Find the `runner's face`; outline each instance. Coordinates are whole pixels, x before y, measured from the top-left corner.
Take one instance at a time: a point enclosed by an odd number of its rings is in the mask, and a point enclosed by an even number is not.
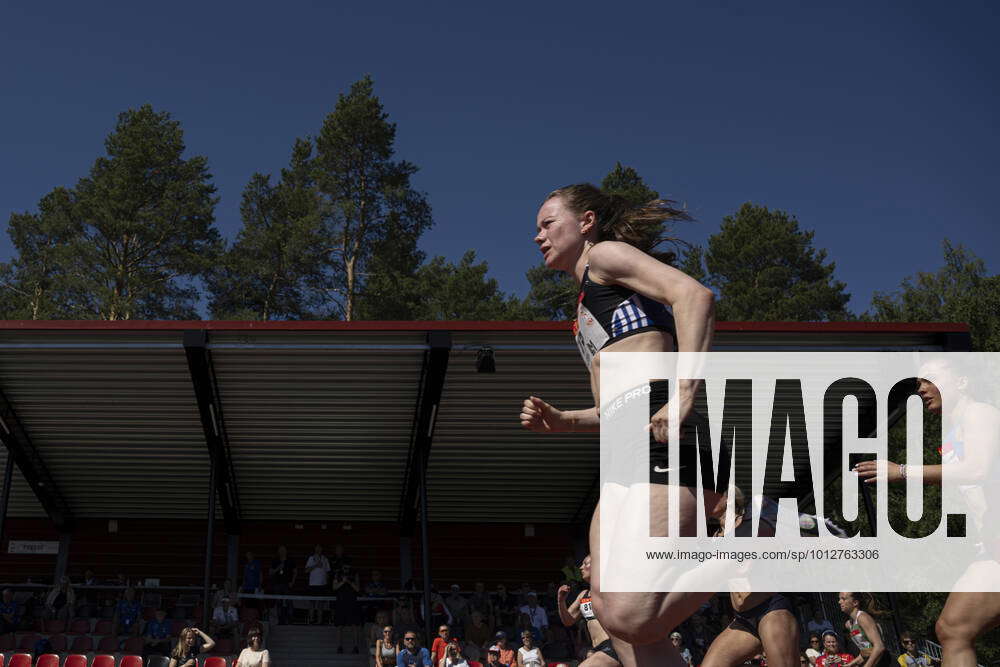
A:
[[[838,601],[841,611],[845,613],[848,613],[853,610],[855,603],[853,596],[849,593],[843,592],[838,595]]]
[[[564,205],[563,199],[557,196],[546,201],[540,209],[537,216],[535,241],[543,255],[544,262],[548,268],[569,272],[573,270],[576,262],[583,250],[586,238],[581,232],[580,221],[576,215]]]
[[[949,395],[950,400],[954,400],[958,391],[958,379],[946,365],[936,361],[929,361],[921,367],[918,387],[918,391],[925,408],[934,413],[940,414],[942,410],[942,391]]]

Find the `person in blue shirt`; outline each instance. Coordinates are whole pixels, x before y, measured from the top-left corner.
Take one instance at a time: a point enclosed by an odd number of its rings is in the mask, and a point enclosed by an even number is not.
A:
[[[411,631],[407,631],[404,636],[403,641],[403,649],[398,652],[396,662],[397,667],[432,667],[432,664],[429,651],[425,648],[417,648],[416,634]]]
[[[262,587],[262,566],[260,561],[256,559],[253,552],[248,551],[246,554],[246,561],[244,571],[243,584],[240,592],[252,594],[259,592]]]
[[[157,608],[154,618],[147,622],[143,632],[145,644],[143,654],[145,658],[151,655],[168,655],[170,651],[171,622],[167,620],[165,611]]]
[[[139,635],[139,621],[142,610],[140,602],[135,599],[135,590],[130,587],[125,589],[124,595],[123,599],[118,602],[115,608],[113,623],[116,633],[120,635]]]
[[[2,599],[0,603],[0,635],[15,632],[19,626],[21,611],[19,603],[14,600],[12,589],[7,588],[3,590]]]

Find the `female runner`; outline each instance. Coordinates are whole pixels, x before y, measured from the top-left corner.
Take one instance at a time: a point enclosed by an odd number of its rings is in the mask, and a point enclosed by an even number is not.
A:
[[[941,414],[943,409],[942,392],[956,398],[949,406],[950,423],[954,425],[942,442],[942,462],[949,467],[949,478],[959,483],[971,510],[972,522],[982,540],[981,552],[956,583],[956,590],[950,593],[936,624],[936,634],[942,645],[942,661],[950,667],[974,667],[976,663],[974,643],[977,637],[1000,624],[1000,592],[969,592],[991,579],[994,589],[1000,574],[1000,528],[995,521],[984,520],[990,511],[1000,507],[997,458],[1000,453],[1000,412],[993,406],[976,400],[969,392],[969,373],[955,362],[939,359],[927,362],[921,369],[917,392],[929,412]],[[889,482],[899,482],[917,473],[916,466],[884,461]],[[858,475],[870,484],[877,475],[878,461],[865,461],[854,466]],[[943,465],[926,465],[921,467],[924,483],[941,484]]]
[[[572,628],[581,618],[585,619],[594,652],[580,663],[580,667],[619,667],[621,663],[608,634],[601,624],[594,612],[590,590],[585,588],[567,608],[565,602],[571,587],[563,584],[557,591],[559,616],[565,627]],[[591,558],[588,554],[579,565],[583,581],[589,583],[591,574]]]
[[[882,638],[880,629],[872,615],[881,613],[876,608],[876,604],[873,596],[866,594],[866,604],[862,605],[862,600],[859,594],[851,592],[840,592],[838,599],[839,605],[842,612],[848,616],[845,626],[849,636],[859,649],[860,656],[864,658],[863,667],[873,667],[877,665],[886,651]]]
[[[581,285],[574,332],[585,363],[588,367],[595,408],[561,411],[534,395],[525,400],[519,417],[523,426],[537,432],[599,431],[601,351],[666,352],[678,352],[707,352],[711,346],[714,324],[714,294],[691,277],[649,256],[649,228],[665,221],[688,218],[668,201],[659,200],[635,207],[622,197],[604,193],[589,183],[560,188],[548,196],[538,212],[536,242],[547,266],[573,276]],[[598,536],[600,504],[591,522],[590,547],[592,558],[591,590],[596,614],[612,636],[635,645],[635,662],[642,664],[662,663],[665,656],[680,659],[667,637],[670,631],[694,612],[712,593],[616,593],[602,596],[599,583],[600,541]],[[666,465],[663,449],[651,452],[650,525],[667,525],[667,476],[655,477]],[[681,535],[694,534],[696,516],[695,467],[683,466],[680,471],[679,515]],[[682,433],[685,421],[691,414],[699,380],[680,380],[674,400],[678,404]],[[650,419],[650,433],[656,444],[668,442],[668,405],[661,405]],[[714,507],[720,495],[706,491],[703,496],[706,508]],[[631,659],[621,647],[618,652],[630,667]]]

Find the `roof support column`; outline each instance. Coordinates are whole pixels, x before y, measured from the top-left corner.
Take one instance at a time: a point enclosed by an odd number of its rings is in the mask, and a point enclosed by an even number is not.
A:
[[[240,534],[240,507],[237,481],[232,463],[219,394],[210,352],[207,348],[207,332],[203,330],[189,330],[184,333],[184,346],[205,437],[211,461],[211,468],[214,478],[212,487],[218,491],[227,534]]]
[[[6,457],[4,477],[3,481],[2,492],[0,492],[0,550],[2,550],[4,545],[5,531],[5,525],[12,483],[13,471],[13,458],[9,450]]]
[[[216,459],[213,455],[210,459],[210,467],[207,522],[206,537],[206,547],[203,584],[203,606],[204,610],[203,623],[208,623],[212,617],[211,583],[214,530],[214,522],[216,511]]]

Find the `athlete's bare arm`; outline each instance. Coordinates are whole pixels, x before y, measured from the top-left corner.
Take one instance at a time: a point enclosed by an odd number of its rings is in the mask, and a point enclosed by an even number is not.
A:
[[[531,396],[524,401],[520,415],[521,426],[540,433],[581,432],[596,432],[600,430],[600,424],[596,407],[579,410],[562,411],[535,396]]]
[[[583,590],[572,603],[567,608],[565,600],[571,588],[566,585],[561,585],[557,592],[558,606],[559,617],[565,627],[572,627],[581,619],[580,600],[585,592]]]

